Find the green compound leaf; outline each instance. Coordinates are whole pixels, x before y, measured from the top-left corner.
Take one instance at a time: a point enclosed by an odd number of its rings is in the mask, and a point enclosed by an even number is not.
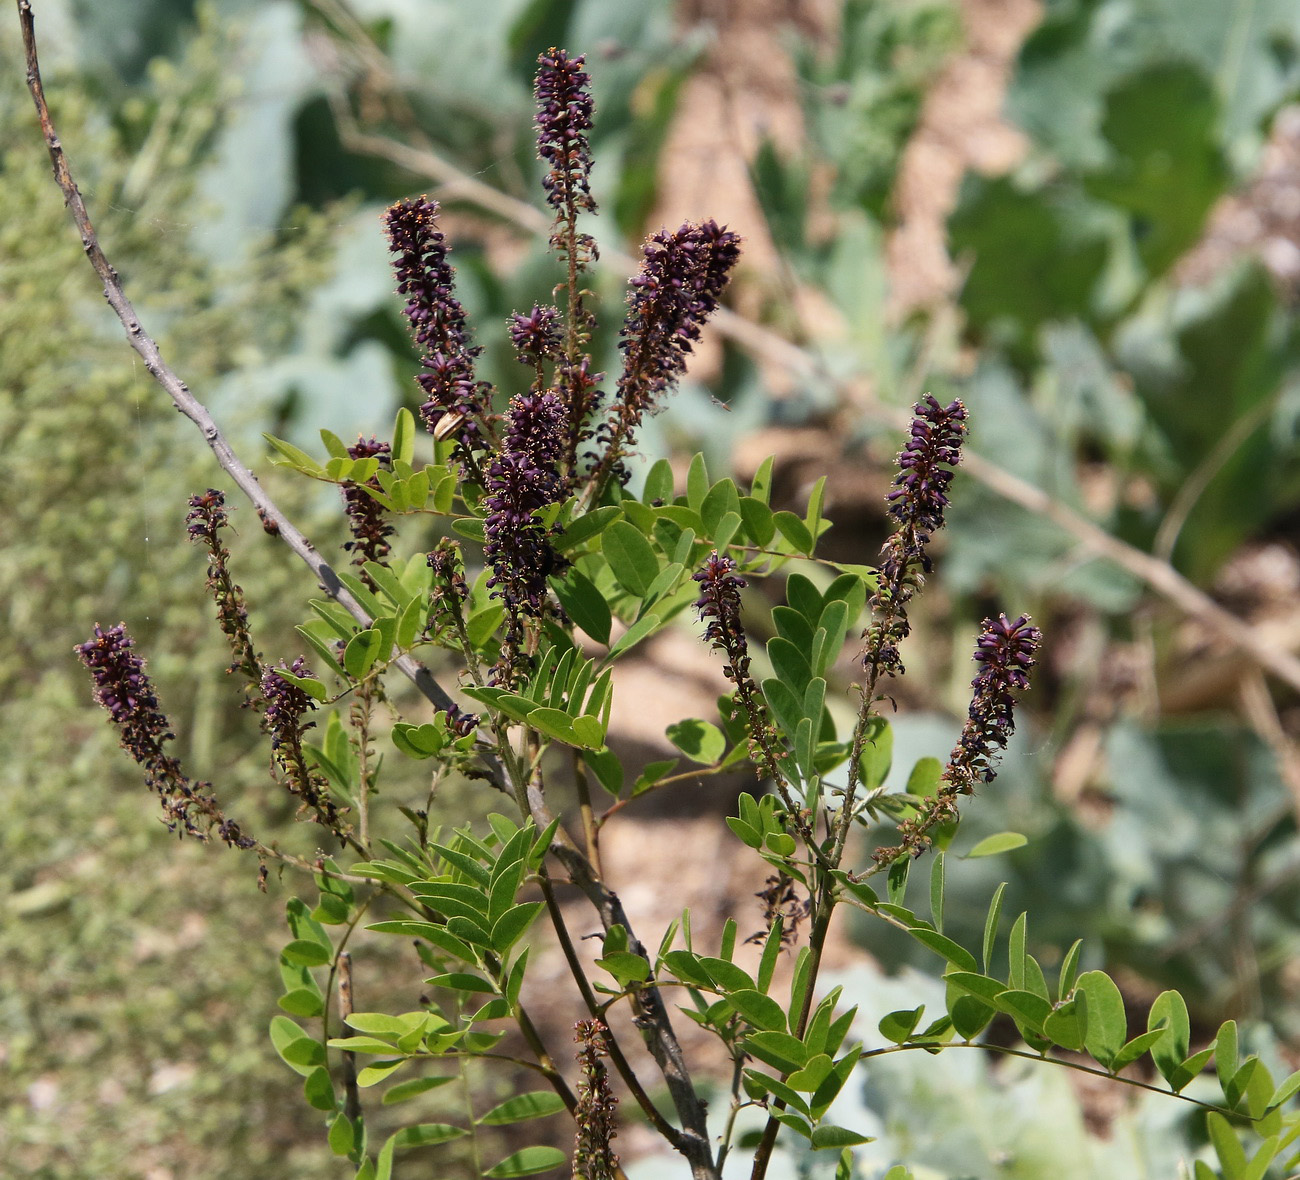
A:
[[[324,1011],[323,999],[320,993],[307,988],[294,988],[278,999],[278,1006],[292,1015],[305,1018],[319,1017]]]
[[[814,1150],[839,1149],[874,1142],[873,1137],[863,1135],[846,1128],[830,1124],[823,1124],[812,1130],[811,1143]]]
[[[991,1003],[1003,992],[1007,990],[1005,983],[988,976],[967,972],[955,972],[948,973],[944,978],[947,983],[974,997]]]
[[[324,966],[332,960],[332,950],[324,947],[314,940],[306,939],[295,939],[286,945],[281,953],[285,961],[308,967]]]
[[[878,1026],[880,1033],[888,1040],[896,1044],[902,1044],[906,1042],[918,1025],[925,1009],[923,1005],[915,1009],[890,1012],[881,1019]]]
[[[1021,847],[1028,843],[1028,838],[1023,834],[1012,831],[1005,831],[988,836],[980,840],[962,859],[973,859],[995,855]]]
[[[580,629],[601,644],[608,645],[610,640],[612,618],[608,603],[592,581],[575,568],[570,568],[562,578],[550,578],[549,582],[565,611]]]
[[[416,1079],[398,1084],[391,1087],[384,1093],[382,1100],[384,1105],[391,1105],[405,1101],[436,1088],[449,1084],[457,1080],[456,1076],[442,1076]]]
[[[1164,1036],[1164,1029],[1158,1029],[1153,1031],[1140,1034],[1127,1043],[1114,1058],[1109,1068],[1113,1072],[1117,1073],[1130,1064],[1136,1061]]]
[[[700,719],[692,718],[674,723],[667,728],[666,735],[672,744],[693,761],[703,764],[717,763],[725,751],[726,739],[723,733],[712,723]]]
[[[410,464],[414,458],[415,425],[414,418],[409,409],[402,407],[397,412],[393,432],[391,454],[394,461]]]
[[[630,984],[643,982],[648,979],[651,971],[650,964],[643,956],[627,951],[614,951],[597,960],[597,965],[612,974],[622,987],[626,987]]]
[[[779,1003],[755,989],[744,989],[731,993],[726,998],[731,1007],[752,1026],[763,1031],[785,1032],[787,1025],[784,1011]]]
[[[995,1007],[1011,1016],[1023,1033],[1030,1032],[1043,1036],[1045,1022],[1052,1011],[1052,1005],[1045,999],[1032,992],[1016,989],[1009,989],[999,994],[994,1001]]]
[[[811,555],[814,545],[813,537],[802,519],[792,512],[784,510],[775,513],[772,520],[776,528],[796,553]]]
[[[977,963],[974,955],[954,941],[932,929],[924,927],[914,927],[908,931],[916,939],[943,957],[960,971],[970,973],[977,972]]]
[[[1088,1020],[1086,996],[1080,995],[1075,999],[1055,1006],[1044,1022],[1044,1034],[1058,1045],[1076,1052],[1084,1048],[1084,1041]]]
[[[483,1174],[492,1180],[509,1180],[509,1178],[531,1175],[558,1167],[568,1162],[566,1154],[557,1148],[546,1146],[536,1146],[522,1149],[504,1159]]]
[[[958,1036],[967,1041],[974,1040],[987,1026],[997,1013],[993,1007],[972,995],[966,994],[955,997],[950,1004],[950,1014],[952,1025]]]
[[[1280,1106],[1300,1091],[1300,1071],[1296,1071],[1284,1080],[1276,1089],[1267,1102],[1267,1109],[1271,1110]]]
[[[296,1072],[305,1077],[311,1074],[313,1070],[326,1064],[326,1055],[324,1046],[304,1032],[300,1027],[286,1016],[275,1016],[270,1023],[270,1037],[274,1047],[282,1059]]]
[[[317,1067],[307,1074],[304,1085],[304,1095],[309,1105],[316,1109],[324,1111],[332,1111],[337,1107],[333,1086],[327,1068]]]
[[[382,638],[378,628],[370,628],[355,635],[348,643],[343,656],[343,665],[348,675],[358,680],[363,678],[372,668],[381,654]]]
[[[616,506],[608,505],[593,510],[573,520],[560,535],[552,540],[553,548],[558,552],[564,552],[601,533],[622,515],[622,509]]]
[[[1087,996],[1087,1027],[1084,1043],[1085,1050],[1108,1070],[1114,1070],[1117,1057],[1124,1048],[1127,1034],[1127,1022],[1122,996],[1116,984],[1108,975],[1100,971],[1091,971],[1081,974],[1075,984],[1075,992]]]
[[[331,1150],[335,1155],[346,1156],[351,1153],[356,1140],[356,1128],[351,1120],[340,1112],[331,1122],[328,1134],[328,1143]]]
[[[1159,1071],[1172,1086],[1188,1054],[1190,1039],[1190,1020],[1185,1001],[1180,994],[1174,991],[1165,991],[1158,996],[1151,1008],[1148,1019],[1148,1030],[1153,1031],[1163,1024],[1166,1034],[1151,1047],[1151,1055]]]
[[[357,1076],[357,1085],[362,1088],[367,1088],[385,1080],[393,1073],[407,1063],[409,1059],[405,1057],[375,1063],[360,1070]]]
[[[504,1125],[547,1116],[564,1109],[564,1102],[554,1091],[535,1091],[519,1095],[502,1103],[475,1120],[480,1125]]]
[[[446,1142],[463,1136],[468,1133],[466,1129],[449,1124],[435,1123],[427,1123],[404,1128],[393,1135],[390,1140],[396,1148],[401,1148],[425,1146]]]
[[[659,562],[653,548],[642,532],[626,521],[616,521],[602,534],[602,551],[615,578],[622,587],[638,598],[645,598],[659,573]]]

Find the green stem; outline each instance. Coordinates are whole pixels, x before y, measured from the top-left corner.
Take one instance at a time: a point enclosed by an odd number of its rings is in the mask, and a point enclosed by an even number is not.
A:
[[[874,1058],[905,1051],[922,1050],[933,1053],[937,1050],[974,1049],[1056,1065],[1170,1098],[1174,1098],[1209,1112],[1216,1112],[1233,1119],[1242,1117],[1240,1112],[1215,1104],[1207,1103],[1183,1093],[1162,1088],[1154,1084],[1108,1072],[1103,1069],[1027,1050],[974,1041],[957,1041],[939,1045],[914,1043],[888,1046],[864,1052],[861,1059]]]

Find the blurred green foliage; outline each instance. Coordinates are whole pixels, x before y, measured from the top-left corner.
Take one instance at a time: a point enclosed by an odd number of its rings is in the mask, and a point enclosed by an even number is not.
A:
[[[279,924],[256,887],[256,866],[190,846],[169,849],[141,784],[92,705],[72,650],[96,620],[109,624],[128,614],[158,656],[152,663],[187,756],[268,839],[291,819],[242,789],[265,775],[224,677],[225,653],[209,622],[201,554],[181,543],[186,497],[215,481],[216,468],[123,345],[48,172],[10,28],[3,40],[6,84],[0,98],[0,337],[0,410],[7,477],[0,492],[0,592],[6,605],[6,642],[0,650],[0,884],[9,902],[0,942],[6,982],[0,1000],[0,1169],[9,1175],[56,1178],[161,1175],[318,1175],[319,1152],[294,1146],[304,1133],[285,1078],[265,1058],[262,1029],[273,1008],[257,943]],[[74,76],[52,75],[57,117],[106,241],[170,354],[185,355],[188,377],[199,389],[261,365],[293,338],[295,313],[329,264],[328,226],[318,217],[299,218],[300,231],[265,243],[254,262],[230,268],[207,262],[191,248],[190,231],[205,216],[194,175],[232,97],[223,73],[233,43],[210,28],[174,67],[161,62],[112,121]],[[281,564],[255,561],[246,583],[258,602],[283,602],[296,580]],[[251,555],[270,545],[255,522],[244,518],[240,548]],[[273,607],[260,618],[271,637],[289,621]]]

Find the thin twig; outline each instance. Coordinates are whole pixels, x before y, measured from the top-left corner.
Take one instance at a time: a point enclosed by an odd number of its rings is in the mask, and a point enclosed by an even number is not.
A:
[[[568,967],[590,1014],[598,1019],[602,1013],[602,1007],[596,999],[577,954],[554,891],[553,882],[543,870],[539,875],[539,884],[554,928]],[[611,1061],[648,1120],[670,1145],[677,1149],[680,1135],[677,1129],[667,1122],[648,1096],[624,1055],[621,1047],[610,1030],[607,1036],[607,1045]]]
[[[337,985],[339,1018],[345,1025],[354,1008],[351,953],[344,951],[338,955],[338,974]],[[342,1056],[345,1096],[345,1114],[348,1119],[355,1120],[360,1116],[361,1111],[357,1077],[355,1052],[343,1051]]]
[[[1137,1079],[1126,1077],[1080,1063],[1027,1050],[976,1041],[953,1041],[938,1045],[917,1043],[893,1045],[863,1052],[862,1060],[921,1049],[928,1052],[973,1049],[1060,1066],[1170,1098],[1175,1098],[1207,1111],[1214,1111],[1230,1117],[1238,1117],[1240,1113],[1218,1105],[1207,1103],[1189,1095]]]
[[[627,933],[628,950],[651,961],[652,973],[644,988],[632,999],[637,1023],[642,1031],[647,1048],[661,1072],[682,1126],[674,1145],[691,1166],[693,1180],[718,1180],[709,1140],[706,1107],[695,1090],[685,1058],[653,975],[653,963],[643,944],[637,938],[619,896],[605,884],[581,850],[573,842],[562,827],[558,827],[550,850],[596,909],[605,930],[621,924]],[[535,825],[542,831],[549,827],[554,820],[537,775],[530,775],[524,785],[524,802]]]

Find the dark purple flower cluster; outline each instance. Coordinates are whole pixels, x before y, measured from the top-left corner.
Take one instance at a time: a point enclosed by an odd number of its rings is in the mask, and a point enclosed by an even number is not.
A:
[[[894,488],[887,496],[889,512],[900,526],[897,534],[902,544],[887,552],[881,566],[882,575],[891,580],[901,577],[905,565],[915,562],[927,573],[932,567],[925,549],[933,534],[944,526],[944,512],[949,504],[947,492],[961,458],[961,448],[966,430],[967,410],[959,399],[942,408],[931,394],[915,406],[908,442],[898,458],[899,473],[894,480]]]
[[[327,782],[309,759],[303,744],[303,735],[316,724],[306,719],[308,713],[316,709],[316,701],[300,687],[286,680],[277,673],[283,670],[301,679],[315,678],[300,655],[289,665],[266,669],[261,686],[267,704],[264,716],[275,760],[281,770],[284,786],[310,809],[316,822],[342,838],[347,831],[340,810],[330,796]]]
[[[1014,621],[1001,614],[997,620],[985,619],[973,657],[980,668],[972,682],[972,695],[966,723],[941,777],[939,789],[924,800],[916,815],[900,824],[901,845],[874,853],[876,861],[887,863],[903,855],[919,855],[929,846],[935,826],[958,819],[958,796],[973,794],[977,784],[992,782],[996,774],[996,761],[1014,731],[1014,709],[1017,695],[1028,689],[1030,672],[1042,641],[1041,631],[1024,614]]]
[[[779,778],[778,763],[780,756],[775,747],[775,736],[756,686],[749,673],[751,660],[741,619],[741,591],[748,583],[735,574],[736,564],[731,558],[720,555],[715,551],[692,577],[700,586],[700,595],[695,604],[700,619],[707,622],[704,639],[726,656],[727,662],[723,669],[724,675],[736,685],[736,697],[744,711],[749,725],[754,762],[774,778]]]
[[[485,557],[495,570],[487,583],[494,597],[504,600],[507,612],[507,647],[514,649],[522,638],[522,619],[541,616],[546,598],[546,577],[558,569],[557,558],[549,542],[549,529],[533,515],[536,510],[558,502],[564,495],[565,412],[557,396],[550,391],[516,396],[509,407],[503,444],[487,470],[485,533]]]
[[[191,540],[204,543],[210,551],[206,585],[216,603],[219,628],[226,637],[234,657],[228,672],[241,672],[252,686],[257,686],[262,674],[262,664],[252,642],[242,587],[234,582],[229,569],[229,553],[222,542],[219,532],[228,525],[223,492],[210,488],[206,493],[191,497],[188,502],[191,510],[186,519],[188,534]],[[260,700],[253,698],[244,703],[260,708]]]
[[[764,928],[745,939],[746,943],[764,943],[777,922],[781,922],[780,943],[785,947],[793,946],[798,940],[798,927],[808,916],[811,911],[811,896],[799,897],[794,878],[783,872],[766,878],[764,889],[755,893],[762,905]]]
[[[467,450],[482,445],[478,425],[491,408],[484,385],[475,378],[474,359],[481,350],[470,346],[464,309],[454,294],[454,270],[446,260],[449,250],[443,234],[437,229],[438,203],[423,197],[398,202],[388,209],[384,218],[400,294],[408,299],[404,311],[421,352],[424,371],[415,378],[429,398],[419,409],[428,430],[441,436],[453,431]],[[448,425],[439,428],[445,416],[452,416]]]
[[[354,552],[354,564],[361,566],[368,561],[382,564],[390,551],[388,540],[395,530],[386,517],[386,511],[380,502],[363,490],[363,485],[350,481],[341,486],[352,539],[343,547]],[[378,458],[381,466],[387,466],[391,450],[390,443],[359,437],[356,445],[346,448],[350,459]],[[381,486],[377,477],[372,477],[365,485],[380,491]],[[369,584],[369,577],[363,574],[363,579]]]
[[[731,558],[719,555],[715,550],[705,561],[704,566],[691,577],[700,585],[700,595],[695,604],[700,620],[707,621],[704,639],[727,656],[728,663],[723,670],[725,676],[732,681],[747,677],[751,660],[747,651],[747,641],[741,622],[741,591],[748,583],[735,574],[736,564]]]
[[[933,533],[943,528],[948,489],[961,456],[961,448],[966,429],[967,410],[959,399],[943,407],[929,394],[916,404],[908,442],[899,456],[899,473],[887,498],[890,514],[898,524],[882,551],[877,588],[870,602],[875,620],[867,632],[863,663],[874,687],[881,676],[899,676],[904,671],[899,646],[910,632],[906,605],[932,567],[927,550]]]
[[[650,237],[643,248],[643,261],[638,274],[631,281],[629,308],[619,341],[625,360],[610,418],[600,431],[608,445],[602,464],[604,472],[612,471],[632,442],[639,423],[671,385],[679,379],[709,317],[715,312],[739,256],[740,237],[711,220],[700,224],[685,223],[674,231],[659,231]]]
[[[122,623],[104,630],[97,624],[92,638],[75,649],[92,676],[95,699],[106,710],[119,731],[121,744],[145,770],[147,783],[160,797],[169,830],[204,840],[213,828],[229,846],[252,848],[256,842],[243,834],[238,824],[225,816],[206,783],[192,784],[176,759],[166,753],[163,745],[173,737],[141,658],[132,652],[133,642]]]
[[[228,524],[224,501],[224,493],[216,489],[210,489],[205,493],[193,496],[188,501],[191,511],[186,518],[187,532],[191,540],[202,541],[211,546],[220,545],[218,532]]]
[[[996,774],[994,763],[998,751],[1004,749],[1014,729],[1015,697],[1029,687],[1029,673],[1042,640],[1041,629],[1032,625],[1028,616],[1022,615],[1013,622],[1004,613],[995,620],[985,618],[973,657],[980,669],[972,681],[972,696],[967,721],[943,777],[963,793],[970,794],[976,781],[991,782]]]
[[[530,366],[540,366],[544,361],[557,359],[563,349],[559,322],[559,310],[553,306],[534,305],[529,313],[513,313],[508,322],[509,335],[520,362]]]
[[[612,1150],[612,1142],[617,1136],[616,1118],[618,1099],[613,1093],[604,1059],[608,1054],[608,1028],[601,1020],[582,1020],[575,1024],[575,1040],[579,1046],[577,1057],[579,1067],[578,1102],[573,1114],[577,1126],[573,1160],[573,1175],[588,1180],[613,1180],[618,1173],[619,1156]]]
[[[477,715],[462,710],[453,703],[445,712],[448,731],[459,737],[464,737],[475,732],[478,728],[480,719]]]
[[[538,153],[551,169],[543,180],[548,203],[566,216],[579,209],[593,211],[597,208],[590,192],[589,178],[592,161],[586,132],[592,128],[593,103],[589,92],[590,76],[582,70],[586,55],[572,57],[564,50],[552,48],[538,56],[539,67],[535,81],[537,140]]]

